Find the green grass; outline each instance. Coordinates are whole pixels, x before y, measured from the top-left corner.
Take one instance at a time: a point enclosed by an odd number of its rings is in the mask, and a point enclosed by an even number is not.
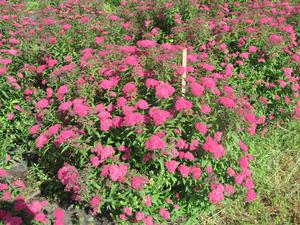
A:
[[[257,135],[245,140],[254,158],[250,165],[253,173],[253,178],[257,195],[257,199],[250,204],[246,204],[243,198],[227,200],[224,202],[223,207],[215,207],[212,212],[200,215],[200,221],[204,224],[233,224],[251,225],[249,224],[270,225],[276,224],[285,225],[300,224],[300,150],[300,123],[296,121],[288,122],[284,127],[279,126],[275,129],[271,129],[263,136]]]

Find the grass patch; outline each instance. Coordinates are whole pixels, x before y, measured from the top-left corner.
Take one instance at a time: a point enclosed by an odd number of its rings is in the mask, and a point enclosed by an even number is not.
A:
[[[252,204],[246,204],[243,198],[236,200],[229,199],[224,202],[223,207],[215,207],[212,212],[200,215],[200,220],[204,224],[241,224],[245,225],[256,224],[264,225],[271,224],[286,224],[284,225],[300,224],[300,152],[300,124],[296,121],[287,123],[284,127],[279,126],[275,129],[268,132],[263,136],[258,135],[245,141],[250,148],[250,152],[254,157],[255,160],[251,163],[257,198]]]

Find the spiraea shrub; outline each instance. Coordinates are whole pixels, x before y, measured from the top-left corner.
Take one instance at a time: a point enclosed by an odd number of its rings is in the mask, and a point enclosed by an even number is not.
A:
[[[250,204],[256,199],[255,186],[251,177],[252,150],[242,140],[246,137],[259,133],[263,134],[273,121],[283,121],[289,118],[300,119],[299,80],[300,50],[299,45],[299,22],[300,6],[287,1],[230,1],[224,4],[217,1],[153,1],[127,0],[116,1],[76,0],[44,2],[30,9],[27,4],[0,0],[0,51],[1,121],[7,132],[16,133],[2,158],[4,162],[0,171],[0,194],[4,202],[15,200],[16,207],[12,210],[0,207],[0,219],[7,224],[22,224],[30,216],[38,223],[63,224],[63,211],[57,208],[53,215],[46,215],[42,210],[48,203],[44,201],[28,201],[21,196],[26,184],[20,180],[11,183],[4,168],[13,162],[8,155],[20,157],[14,144],[16,140],[24,153],[35,155],[35,166],[45,177],[36,176],[42,186],[45,181],[47,196],[66,199],[86,209],[97,218],[104,212],[109,211],[117,224],[194,224],[200,211],[208,210],[212,204],[222,204],[223,199],[241,196]],[[187,49],[187,67],[182,66],[183,49]],[[18,216],[21,210],[28,214],[26,218]],[[182,86],[182,80],[185,73],[186,86]]]

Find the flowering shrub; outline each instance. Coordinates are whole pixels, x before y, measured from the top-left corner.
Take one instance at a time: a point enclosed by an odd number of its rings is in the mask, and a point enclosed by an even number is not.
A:
[[[37,165],[50,179],[60,183],[59,192],[67,192],[75,204],[89,207],[90,213],[95,216],[107,210],[111,211],[116,221],[127,223],[142,222],[147,225],[173,223],[187,220],[191,223],[196,218],[198,210],[207,210],[211,204],[220,204],[226,198],[237,195],[243,195],[247,203],[255,200],[255,185],[252,181],[250,167],[252,159],[251,150],[243,142],[243,137],[265,132],[271,120],[281,120],[290,117],[300,119],[299,80],[300,48],[293,22],[300,10],[300,5],[253,1],[246,3],[235,2],[220,4],[215,3],[201,4],[194,0],[178,1],[116,1],[110,4],[93,1],[70,0],[31,11],[26,10],[26,5],[0,1],[1,9],[0,25],[3,32],[0,37],[0,72],[1,86],[13,93],[9,99],[17,98],[23,106],[10,107],[5,116],[8,123],[14,123],[15,116],[31,118],[24,122],[26,130],[24,137],[31,147],[31,151],[38,155]],[[41,211],[45,203],[39,202],[33,212],[35,221],[46,222],[46,217]],[[56,224],[62,224],[63,211],[57,209],[54,216]],[[0,219],[7,223],[12,219],[8,211],[0,211]],[[182,51],[187,48],[187,68],[181,65]],[[2,200],[6,201],[6,184],[0,184]],[[186,74],[186,93],[182,92],[182,74]]]

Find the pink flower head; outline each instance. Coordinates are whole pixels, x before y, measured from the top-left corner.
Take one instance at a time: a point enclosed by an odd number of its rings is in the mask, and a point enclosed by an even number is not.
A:
[[[223,200],[224,198],[224,194],[223,196],[224,190],[224,186],[222,184],[218,184],[218,186],[217,184],[211,192],[210,192],[208,196],[210,203],[214,204],[219,202]]]
[[[202,146],[203,150],[211,153],[214,157],[214,158],[219,159],[224,155],[225,155],[225,150],[223,146],[219,144],[216,140],[210,137],[208,137],[207,136],[206,141]]]
[[[136,212],[135,217],[136,220],[139,221],[143,220],[145,217],[144,213],[142,212]]]
[[[208,71],[210,72],[214,70],[214,66],[206,63],[202,63],[201,65],[200,63],[200,66],[203,70]]]
[[[180,166],[179,164],[178,170],[182,176],[183,177],[188,177],[188,176],[190,172],[190,167],[186,166],[182,164]]]
[[[93,209],[95,210],[96,209],[99,207],[101,201],[101,197],[99,196],[95,196],[91,198],[89,202],[89,206]]]
[[[47,144],[49,139],[47,135],[45,133],[41,133],[37,139],[36,138],[35,144],[37,148],[41,148],[46,144]]]
[[[189,101],[183,98],[180,98],[176,100],[175,105],[175,109],[178,111],[188,110],[192,108],[193,105],[192,102]]]
[[[156,107],[152,107],[149,111],[149,114],[150,116],[153,120],[156,126],[157,125],[161,125],[161,124],[165,123],[165,122],[169,117],[170,119],[171,114],[167,111],[162,110]]]
[[[190,82],[190,87],[191,91],[194,96],[199,97],[203,95],[204,91],[204,87],[200,84],[196,82],[192,82],[191,84]]]
[[[48,201],[39,201],[35,200],[30,203],[28,205],[29,210],[34,214],[38,213],[40,211],[47,205],[48,205]]]
[[[193,179],[197,180],[200,179],[201,173],[202,173],[201,168],[193,166],[190,168],[190,172],[192,175]]]
[[[149,150],[161,150],[165,149],[166,146],[165,143],[159,136],[155,135],[151,135],[149,139],[145,142],[145,145],[144,143],[146,149]]]
[[[145,200],[145,202],[144,202],[146,206],[151,206],[152,205],[151,196],[150,195],[146,195]]]
[[[145,184],[146,181],[144,177],[140,176],[135,176],[130,180],[132,188],[136,190],[140,190],[141,189],[143,184]]]
[[[58,110],[59,111],[65,111],[70,109],[72,105],[72,101],[66,101],[68,102],[64,102],[59,105]]]
[[[74,137],[75,134],[73,130],[71,130],[65,129],[67,130],[62,130],[59,135],[54,141],[54,143],[60,144],[59,145],[63,143],[69,139],[73,137]]]
[[[277,45],[284,41],[282,37],[279,35],[275,34],[271,34],[268,38],[268,42],[274,45]]]
[[[235,190],[233,186],[231,185],[226,184],[225,187],[225,192],[230,195],[236,192],[235,191]]]
[[[247,202],[251,202],[255,200],[256,198],[256,193],[252,190],[254,189],[247,189],[246,200]]]
[[[65,191],[69,191],[73,190],[75,192],[79,191],[78,177],[78,173],[77,169],[73,166],[72,166],[67,163],[65,163],[63,167],[58,170],[58,178],[60,181],[65,187]]]
[[[138,66],[139,63],[137,57],[135,56],[128,56],[124,59],[124,63],[130,66]]]
[[[86,104],[82,103],[74,103],[73,101],[73,112],[80,117],[84,117],[84,116],[88,115],[89,108]]]
[[[47,108],[49,103],[47,99],[41,99],[41,100],[37,102],[35,107],[38,109],[42,109]]]
[[[144,121],[144,116],[142,114],[134,112],[128,112],[130,113],[126,113],[126,114],[123,119],[124,119],[123,122],[123,126],[129,127],[130,126],[134,126],[138,124],[142,124]]]
[[[6,115],[6,117],[8,121],[12,121],[14,117],[14,114],[10,113]]]
[[[206,134],[207,130],[207,125],[199,122],[198,121],[195,125],[196,130],[200,133],[205,134]]]
[[[165,161],[165,163],[164,163],[167,169],[170,173],[174,173],[179,164],[177,161],[173,160],[169,161]]]
[[[65,85],[63,85],[59,87],[56,93],[56,96],[59,101],[61,101],[66,93],[68,92],[68,87]]]
[[[143,221],[145,225],[153,225],[153,218],[150,216],[148,216],[144,218]]]
[[[249,46],[248,51],[251,53],[255,53],[257,51],[257,47],[253,46]]]
[[[110,146],[100,147],[98,146],[96,147],[100,149],[98,150],[97,154],[100,160],[100,162],[104,162],[107,158],[112,157],[115,152],[113,148]]]
[[[48,128],[48,134],[51,136],[57,134],[61,126],[61,124],[56,124]]]
[[[201,77],[200,80],[200,84],[206,88],[211,90],[215,88],[215,82],[212,78],[208,77]]]
[[[235,103],[231,98],[225,97],[220,97],[218,100],[218,102],[227,108],[233,108],[235,107]]]
[[[139,100],[139,101],[135,103],[135,107],[140,109],[144,110],[148,108],[148,104],[147,101],[146,101],[142,99]]]
[[[64,211],[62,209],[58,208],[57,207],[54,211],[54,217],[57,219],[63,219],[64,215]]]
[[[168,83],[163,82],[159,82],[155,87],[156,93],[155,92],[156,97],[161,98],[167,99],[168,98],[175,92],[175,89]]]
[[[206,114],[210,113],[211,109],[208,105],[201,105],[200,108],[200,112],[204,114]]]
[[[5,169],[1,169],[0,167],[0,177],[6,177],[7,175],[7,171]]]
[[[247,152],[248,150],[247,144],[246,146],[242,141],[243,140],[239,140],[238,143],[239,146],[242,151]]]
[[[38,133],[36,132],[40,129],[41,125],[39,124],[37,124],[33,126],[29,129],[29,133],[32,135],[36,133]]]
[[[168,219],[170,218],[170,213],[166,210],[164,208],[160,208],[159,211],[160,216],[167,220]]]
[[[34,215],[34,220],[39,222],[46,223],[47,221],[46,215],[44,213],[40,212],[41,213],[38,213]]]
[[[244,170],[248,169],[249,163],[248,165],[248,160],[246,156],[244,156],[239,159],[239,164],[242,170]]]
[[[139,40],[138,42],[137,40],[137,45],[138,47],[147,48],[151,48],[155,46],[156,46],[157,43],[155,41],[151,40]]]
[[[122,90],[125,96],[127,96],[131,94],[135,94],[137,90],[137,89],[134,83],[132,82],[128,82],[130,83],[126,83],[123,87],[123,90]]]

